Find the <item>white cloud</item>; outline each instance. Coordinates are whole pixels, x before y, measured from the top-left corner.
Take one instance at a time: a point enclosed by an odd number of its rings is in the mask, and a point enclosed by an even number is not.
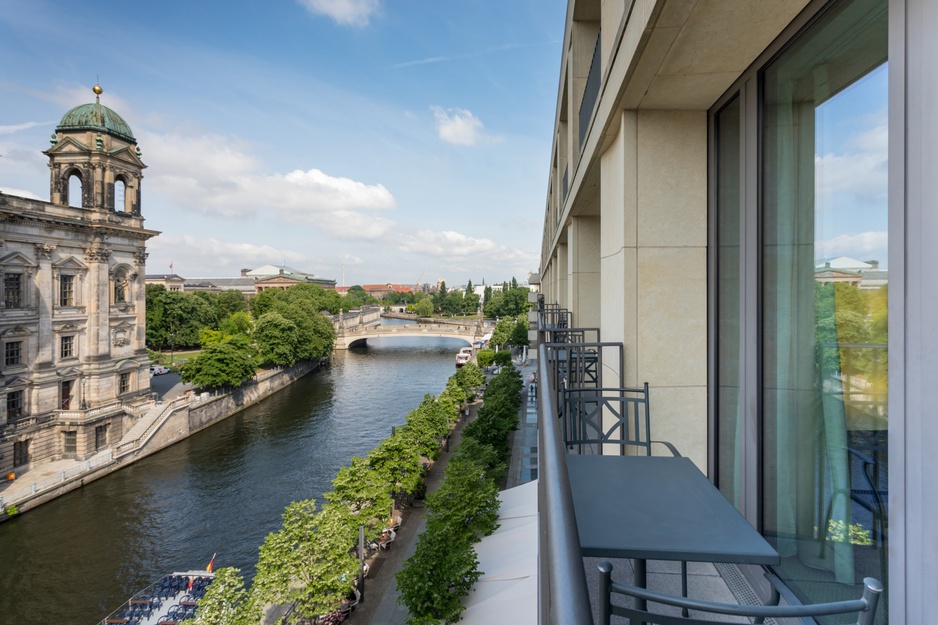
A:
[[[488,137],[483,132],[483,123],[470,111],[458,108],[448,110],[438,106],[430,106],[436,121],[438,135],[442,140],[455,145],[470,146],[475,145],[483,141],[498,141],[499,137]]]
[[[26,122],[21,124],[9,125],[0,125],[0,135],[11,134],[39,126],[51,126],[57,123],[54,120],[53,121],[31,122]]]
[[[454,231],[422,231],[402,237],[399,247],[401,251],[427,256],[450,260],[473,258],[491,263],[525,263],[529,266],[537,266],[538,260],[537,255],[497,244],[489,239],[481,238],[473,238]]]
[[[888,231],[869,231],[851,235],[843,234],[824,241],[819,241],[815,244],[817,258],[832,258],[840,256],[848,256],[860,260],[879,260],[882,266],[886,263],[886,255],[888,247]]]
[[[860,127],[843,140],[843,145],[815,157],[816,187],[818,191],[828,198],[846,194],[856,197],[860,202],[885,205],[887,188],[888,164],[888,128],[886,115],[883,111],[864,119],[865,127]],[[818,196],[818,208],[822,210],[829,205]]]
[[[285,174],[262,172],[262,163],[247,153],[249,145],[218,136],[198,136],[160,135],[144,133],[141,145],[144,160],[158,173],[150,177],[148,191],[166,196],[176,205],[209,215],[244,219],[271,212],[276,218],[290,224],[311,225],[342,238],[375,239],[386,234],[395,224],[389,219],[376,216],[374,212],[397,207],[392,194],[381,184],[371,185],[348,178],[331,176],[317,169],[291,171]]]
[[[315,14],[325,15],[332,18],[339,24],[362,27],[368,25],[371,16],[379,10],[381,0],[298,0],[306,9]]]
[[[235,277],[241,268],[251,268],[265,264],[279,264],[284,262],[288,265],[303,266],[310,260],[305,254],[289,250],[285,250],[266,245],[224,242],[214,238],[206,238],[189,235],[171,235],[163,234],[147,243],[147,248],[151,258],[170,259],[164,263],[168,272],[169,261],[173,262],[173,271],[185,276],[194,276],[199,275],[203,267],[212,266],[217,276]],[[148,260],[148,273],[157,273],[163,270],[157,265],[155,260]]]
[[[8,187],[0,186],[0,192],[5,194],[10,195],[26,198],[45,201],[37,195],[27,190],[19,189]]]

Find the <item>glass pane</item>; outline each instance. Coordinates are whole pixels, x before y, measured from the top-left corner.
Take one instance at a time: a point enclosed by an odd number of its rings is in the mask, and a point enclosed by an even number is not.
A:
[[[777,572],[806,603],[858,597],[863,576],[875,577],[887,584],[888,516],[886,505],[888,483],[886,378],[887,222],[887,6],[883,0],[859,0],[836,3],[765,70],[763,84],[763,513],[764,533],[784,558]],[[883,598],[877,623],[886,623],[889,602]],[[824,618],[820,623],[843,623],[850,619]]]
[[[715,116],[716,163],[717,257],[717,310],[718,326],[717,349],[717,482],[721,491],[738,509],[741,505],[740,458],[741,445],[739,388],[740,374],[740,225],[740,103],[738,95]]]

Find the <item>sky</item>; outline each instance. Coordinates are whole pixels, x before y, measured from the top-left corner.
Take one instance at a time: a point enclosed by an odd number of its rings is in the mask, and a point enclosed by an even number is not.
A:
[[[269,0],[128,2],[124,1],[0,0],[0,192],[49,201],[49,172],[45,150],[58,122],[70,108],[94,101],[93,85],[102,86],[101,103],[118,113],[131,127],[145,162],[141,207],[146,227],[162,233],[148,241],[147,274],[176,273],[184,277],[234,277],[244,268],[281,264],[344,284],[447,282],[447,286],[527,280],[528,271],[538,271],[566,7],[565,0]]]
[[[815,120],[815,257],[817,261],[845,256],[862,261],[877,260],[881,269],[888,269],[888,117],[887,96],[888,65],[884,63],[816,108]]]

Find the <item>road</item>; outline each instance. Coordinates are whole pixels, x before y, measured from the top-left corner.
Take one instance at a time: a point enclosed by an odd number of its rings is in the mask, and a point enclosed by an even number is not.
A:
[[[193,384],[181,383],[179,372],[171,372],[169,373],[150,377],[151,390],[156,393],[159,398],[166,400],[172,399],[188,391],[193,389]]]

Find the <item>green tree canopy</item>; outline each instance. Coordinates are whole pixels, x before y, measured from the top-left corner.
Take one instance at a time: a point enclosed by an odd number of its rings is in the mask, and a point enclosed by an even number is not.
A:
[[[258,606],[250,594],[245,588],[244,581],[239,569],[230,567],[223,567],[215,571],[214,579],[207,589],[205,595],[198,603],[195,619],[195,625],[256,625],[262,617],[262,606]]]
[[[214,389],[229,386],[238,386],[255,376],[257,367],[252,348],[244,339],[233,338],[224,341],[207,345],[197,357],[187,360],[180,369],[182,381],[191,383],[200,388]]]
[[[357,560],[349,553],[353,542],[342,507],[326,506],[317,514],[314,500],[305,500],[288,505],[283,515],[283,525],[279,531],[269,534],[260,548],[253,590],[264,603],[287,605],[295,603],[297,616],[305,618],[331,613],[351,589],[351,580],[357,576],[359,567]]]
[[[297,362],[300,349],[299,340],[299,332],[296,324],[286,318],[275,310],[266,313],[258,319],[254,333],[254,338],[261,366],[292,366]]]

